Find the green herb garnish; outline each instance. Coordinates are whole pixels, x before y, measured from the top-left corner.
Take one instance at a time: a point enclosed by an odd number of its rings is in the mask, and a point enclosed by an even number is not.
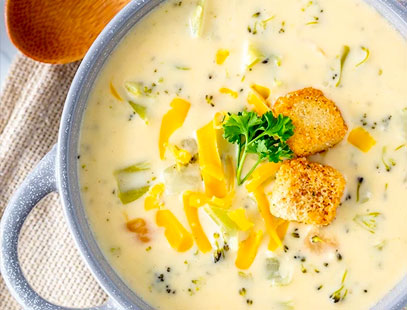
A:
[[[293,153],[286,142],[294,133],[294,127],[290,118],[280,114],[276,119],[271,111],[267,112],[262,116],[258,116],[255,112],[242,111],[237,114],[229,114],[229,117],[223,125],[224,131],[224,137],[227,141],[238,145],[237,168],[237,181],[239,185],[243,184],[262,161],[266,160],[277,163],[285,159],[289,159],[293,157]],[[244,178],[241,177],[243,168],[248,154],[256,154],[258,157],[257,161],[249,171]]]

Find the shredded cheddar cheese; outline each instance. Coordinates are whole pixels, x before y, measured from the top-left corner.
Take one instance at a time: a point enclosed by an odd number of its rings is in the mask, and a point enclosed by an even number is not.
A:
[[[187,115],[190,107],[190,103],[180,98],[176,98],[170,103],[171,108],[163,117],[162,119],[159,138],[159,146],[160,158],[164,159],[166,147],[168,146],[169,139],[176,130],[181,127],[184,122]]]

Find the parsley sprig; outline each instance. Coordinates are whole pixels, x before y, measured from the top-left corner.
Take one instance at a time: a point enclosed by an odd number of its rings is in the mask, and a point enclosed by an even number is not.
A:
[[[254,112],[243,111],[236,114],[229,114],[229,116],[223,125],[224,131],[224,138],[231,143],[238,144],[237,167],[236,172],[238,185],[243,184],[249,177],[260,163],[265,160],[276,163],[286,159],[292,158],[293,153],[286,142],[294,133],[294,127],[290,118],[282,115],[275,117],[271,111],[259,116]],[[258,158],[257,161],[244,177],[241,176],[245,161],[248,154],[257,154]]]

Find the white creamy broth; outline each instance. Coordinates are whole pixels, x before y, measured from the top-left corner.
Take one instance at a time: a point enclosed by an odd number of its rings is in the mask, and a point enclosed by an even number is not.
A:
[[[360,0],[327,1],[271,0],[227,0],[221,1],[207,0],[201,38],[192,38],[188,22],[198,3],[196,1],[167,1],[146,17],[132,30],[114,52],[102,71],[91,94],[82,127],[78,164],[84,204],[97,241],[112,265],[133,290],[156,309],[368,309],[381,299],[407,272],[407,207],[407,146],[407,111],[402,114],[407,105],[407,42],[379,14]],[[155,183],[163,181],[163,171],[176,163],[168,150],[164,161],[159,159],[158,140],[162,117],[170,108],[170,102],[177,96],[192,103],[184,124],[170,137],[170,142],[179,145],[181,140],[196,137],[195,132],[210,121],[218,111],[237,112],[249,107],[246,98],[253,83],[268,86],[271,91],[270,102],[291,91],[310,86],[319,89],[337,104],[350,131],[360,126],[369,131],[377,142],[368,153],[363,153],[345,139],[327,152],[312,156],[310,160],[333,166],[343,174],[348,183],[335,220],[321,232],[336,239],[336,246],[320,253],[311,252],[304,243],[309,232],[317,228],[292,222],[282,243],[286,246],[273,252],[267,250],[268,236],[264,237],[254,262],[248,270],[241,271],[235,266],[237,238],[229,240],[230,249],[219,262],[214,263],[213,253],[199,253],[196,243],[189,251],[181,253],[172,249],[164,235],[164,228],[156,226],[156,210],[144,210],[145,196],[126,205],[119,200],[115,171],[143,161],[149,162],[151,168],[146,174]],[[252,221],[264,230],[255,202],[242,185],[237,188],[232,208],[245,206]],[[165,208],[170,209],[184,227],[189,230],[180,194],[170,194],[167,187],[164,197]],[[244,65],[245,49],[249,43],[255,45],[267,56],[267,63],[260,62],[247,71]],[[150,242],[141,242],[134,233],[126,230],[126,217],[130,219],[141,218],[146,221]],[[276,258],[280,263],[280,273],[287,281],[285,286],[276,286],[268,276],[266,265],[267,258]],[[378,211],[377,226],[372,233],[354,222],[354,216]],[[142,82],[151,96],[134,97],[126,91],[125,83],[129,81]],[[210,241],[215,244],[213,233],[218,227],[199,209],[200,219]],[[343,45],[349,46],[350,52],[344,64],[340,86],[336,88],[339,56]],[[128,99],[147,107],[147,123],[132,111]],[[347,289],[346,297],[335,304],[329,296],[341,287],[341,279],[347,271],[343,292]],[[230,54],[222,65],[215,64],[215,54],[220,49],[227,49]],[[218,92],[223,86],[239,93],[237,98]],[[367,61],[357,66],[366,56],[362,46],[370,51]],[[245,233],[239,233],[238,240],[245,239]],[[116,89],[117,95],[112,93],[110,83]]]

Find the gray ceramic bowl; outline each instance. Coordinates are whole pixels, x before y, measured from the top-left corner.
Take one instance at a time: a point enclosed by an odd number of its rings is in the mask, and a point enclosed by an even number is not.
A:
[[[111,53],[121,40],[136,23],[163,0],[143,0],[130,2],[110,23],[100,35],[87,54],[76,75],[67,98],[60,127],[58,144],[43,159],[15,193],[6,209],[1,222],[0,232],[1,250],[1,272],[10,291],[25,310],[35,309],[48,310],[66,310],[70,309],[52,304],[43,299],[30,287],[23,274],[18,261],[17,252],[18,237],[23,223],[34,206],[50,192],[58,191],[61,197],[69,227],[83,258],[97,280],[110,297],[106,304],[98,307],[90,308],[94,310],[121,309],[133,309],[144,310],[153,309],[148,305],[128,287],[110,265],[103,255],[96,242],[89,226],[81,199],[76,157],[78,148],[79,132],[88,96],[98,74]],[[365,0],[376,9],[407,39],[407,3],[395,0]],[[372,309],[400,310],[407,304],[407,276]]]

